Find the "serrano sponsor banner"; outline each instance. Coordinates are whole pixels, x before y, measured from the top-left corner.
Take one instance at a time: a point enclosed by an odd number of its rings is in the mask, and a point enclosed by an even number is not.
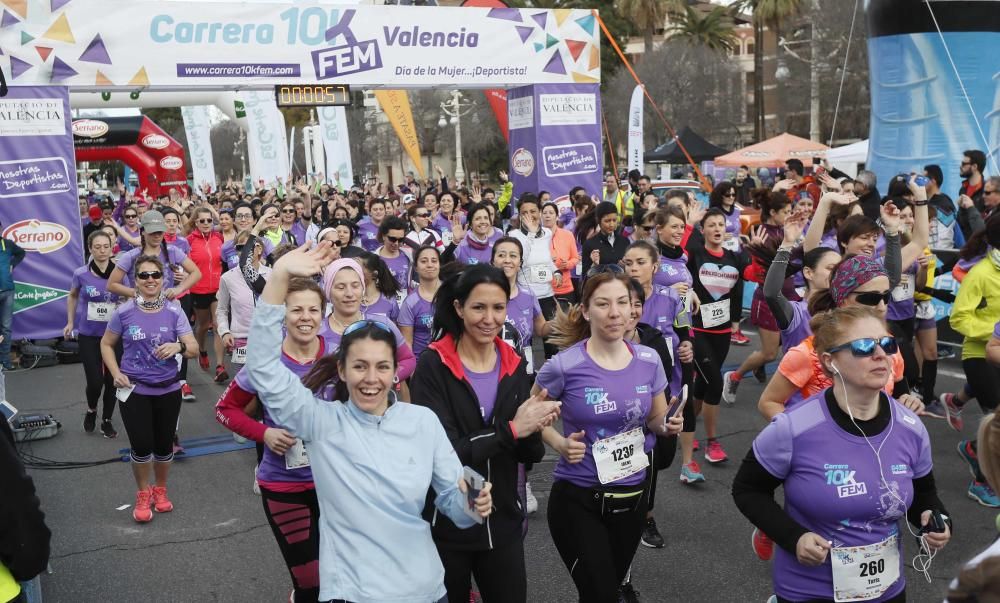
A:
[[[575,186],[582,186],[591,194],[598,194],[601,189],[602,159],[599,86],[595,84],[547,84],[513,89],[508,92],[508,105],[510,129],[511,173],[516,195],[543,190],[550,191],[555,198],[565,195]]]
[[[15,310],[12,332],[14,339],[41,339],[61,336],[66,314],[65,300],[73,271],[83,263],[83,247],[78,203],[76,198],[73,129],[69,112],[69,91],[64,86],[10,87],[8,95],[0,100],[0,194],[0,221],[3,237],[15,242],[27,252],[25,259],[13,272],[15,283]]]
[[[31,3],[31,19],[24,2],[8,2],[0,34],[0,46],[9,57],[9,74],[16,84],[70,85],[75,89],[200,88],[266,88],[275,84],[331,82],[393,88],[446,85],[479,88],[546,83],[600,82],[599,30],[595,13],[584,9],[537,9],[362,5],[345,8],[314,2],[177,2],[166,0],[76,0]],[[25,45],[25,39],[54,44],[42,54]]]

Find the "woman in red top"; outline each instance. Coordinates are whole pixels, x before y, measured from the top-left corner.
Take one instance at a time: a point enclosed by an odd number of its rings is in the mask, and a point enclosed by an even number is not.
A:
[[[193,211],[187,238],[191,248],[189,256],[202,273],[202,278],[191,290],[196,322],[195,334],[200,350],[199,365],[206,372],[209,368],[209,361],[205,345],[205,340],[208,330],[212,327],[217,305],[217,294],[224,266],[221,249],[224,242],[224,236],[214,229],[215,221],[215,212],[208,207],[199,207]],[[227,381],[229,377],[222,363],[223,351],[222,340],[214,336],[213,346],[217,363],[215,381],[221,383]]]

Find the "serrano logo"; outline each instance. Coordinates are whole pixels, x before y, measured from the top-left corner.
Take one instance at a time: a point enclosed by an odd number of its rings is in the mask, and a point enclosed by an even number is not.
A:
[[[512,163],[513,171],[518,174],[525,177],[529,176],[535,170],[535,161],[532,153],[528,150],[522,147],[517,149],[512,156]]]
[[[163,169],[172,170],[180,169],[182,167],[183,163],[182,159],[178,157],[174,156],[167,156],[162,158],[159,162],[159,164]]]
[[[103,121],[87,119],[73,121],[72,128],[73,135],[88,138],[100,138],[109,132],[109,125]]]
[[[162,135],[153,133],[155,134],[149,134],[142,138],[141,142],[143,146],[152,149],[163,149],[169,146],[169,139]]]
[[[10,239],[25,250],[45,254],[54,252],[68,244],[71,238],[69,230],[60,224],[35,220],[23,220],[8,226],[3,232],[3,236]]]

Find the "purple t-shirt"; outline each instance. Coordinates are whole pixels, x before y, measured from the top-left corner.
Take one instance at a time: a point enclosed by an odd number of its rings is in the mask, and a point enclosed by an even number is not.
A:
[[[550,398],[562,401],[561,411],[564,437],[585,429],[586,453],[581,463],[571,464],[561,457],[554,471],[554,479],[567,481],[582,487],[600,486],[592,449],[594,442],[639,428],[646,432],[645,447],[649,451],[655,442],[655,435],[646,431],[645,425],[654,397],[664,392],[667,386],[667,379],[659,356],[652,348],[627,342],[634,359],[623,370],[606,370],[594,362],[586,351],[587,339],[551,357],[536,377],[536,385],[547,390]],[[645,480],[645,472],[641,471],[606,485],[639,485]]]
[[[320,329],[319,336],[323,338],[328,345],[326,350],[328,354],[334,354],[339,348],[339,344],[343,336],[331,328],[328,317],[322,324]],[[369,311],[364,314],[364,318],[376,321],[384,324],[388,326],[394,337],[398,348],[405,344],[405,340],[393,321],[388,317],[382,314],[373,313]]]
[[[417,290],[413,290],[407,297],[400,309],[397,322],[399,326],[413,327],[413,355],[419,358],[422,351],[430,344],[433,328],[434,307],[432,303],[422,298]]]
[[[812,334],[809,323],[812,318],[808,311],[808,302],[804,300],[789,301],[792,308],[792,316],[788,326],[781,333],[782,354],[787,353],[789,349],[798,345]]]
[[[126,375],[135,387],[135,393],[147,395],[161,395],[181,388],[178,379],[179,364],[175,355],[159,361],[152,352],[161,344],[177,342],[181,336],[192,333],[191,327],[178,302],[167,302],[163,309],[154,313],[144,312],[138,308],[133,300],[129,300],[113,311],[107,330],[120,336],[123,344],[123,353],[120,365],[121,372]]]
[[[170,265],[180,266],[188,256],[179,248],[171,244],[167,244],[167,254],[169,258],[164,256],[162,249],[159,254],[160,260],[164,263],[163,290],[167,289],[175,286],[174,273]],[[128,287],[134,287],[133,271],[135,262],[141,254],[141,248],[135,248],[118,256],[114,261],[117,268],[121,269],[125,274],[123,284]]]
[[[380,247],[377,237],[379,226],[375,224],[368,218],[358,224],[358,233],[357,238],[364,250],[373,252]]]
[[[682,282],[692,285],[693,280],[687,266],[687,255],[683,253],[679,259],[673,259],[660,255],[659,268],[655,274],[653,279],[654,285],[669,287],[677,283]]]
[[[104,312],[109,306],[93,306],[93,312],[87,313],[91,308],[90,304],[117,304],[119,297],[107,291],[107,280],[96,275],[91,271],[88,264],[74,271],[71,282],[71,290],[78,290],[79,294],[74,321],[77,332],[81,335],[96,337],[102,337],[109,322],[100,320],[89,320],[88,315],[105,316],[110,319],[111,314]]]
[[[479,373],[473,372],[463,365],[465,376],[475,393],[478,400],[482,416],[484,423],[489,424],[492,419],[492,413],[495,406],[497,394],[497,385],[499,382],[499,377],[500,357],[498,352],[496,361],[492,369],[484,373]]]
[[[362,312],[366,317],[375,314],[387,316],[391,321],[395,322],[398,316],[399,311],[399,307],[394,298],[390,299],[380,294],[376,301],[369,306],[362,306]]]
[[[998,322],[995,326],[993,336],[998,339],[1000,339],[1000,322]]]
[[[117,242],[120,252],[124,252],[129,251],[135,248],[136,246],[127,241],[124,237],[119,236],[117,239]],[[139,229],[132,231],[126,227],[122,225],[122,230],[123,230],[133,237],[139,237],[140,233]]]
[[[915,317],[915,299],[914,297],[916,282],[917,265],[915,261],[910,267],[902,272],[900,284],[891,291],[890,301],[887,307],[886,320],[907,320]]]
[[[169,245],[173,245],[179,249],[184,252],[185,255],[190,255],[191,248],[188,240],[183,236],[175,235],[172,241],[167,239],[166,235],[164,239]]]
[[[677,292],[673,288],[654,285],[652,294],[646,300],[640,322],[650,325],[657,329],[671,345],[675,353],[680,340],[674,330],[674,323],[683,324],[686,320],[684,304]]]
[[[517,351],[523,354],[525,349],[531,347],[532,341],[535,317],[540,316],[542,312],[537,298],[531,291],[524,287],[518,286],[518,294],[507,302],[507,317],[500,337]]]
[[[238,266],[240,253],[236,248],[235,238],[224,242],[221,248],[221,255],[228,269],[232,269]],[[256,240],[262,242],[264,249],[263,257],[267,256],[276,248],[269,238],[264,237],[258,237]]]
[[[489,264],[492,259],[492,249],[495,241],[502,237],[503,233],[494,228],[493,231],[487,239],[485,246],[477,242],[473,244],[471,238],[471,234],[466,236],[458,245],[455,252],[455,259],[460,262],[467,264],[473,264],[482,263]]]
[[[834,547],[865,546],[880,542],[893,535],[902,538],[898,526],[913,498],[912,480],[928,475],[933,468],[928,434],[919,418],[890,398],[892,417],[889,428],[868,440],[848,433],[838,426],[830,414],[824,391],[803,401],[796,409],[777,414],[753,442],[753,451],[758,461],[770,474],[784,482],[784,508],[791,518],[807,529],[832,542]],[[809,567],[798,563],[794,554],[776,547],[773,568],[773,579],[776,595],[789,600],[832,599],[833,592],[830,556],[821,566]],[[900,539],[900,579],[875,601],[889,599],[899,594],[905,585],[902,546]],[[878,463],[871,447],[879,451],[884,478],[895,495],[890,494],[883,485]]]
[[[398,256],[394,258],[389,258],[384,256],[380,256],[387,266],[403,292],[408,291],[411,285],[410,274],[411,260],[405,253],[400,252]],[[406,294],[403,293],[404,299]]]

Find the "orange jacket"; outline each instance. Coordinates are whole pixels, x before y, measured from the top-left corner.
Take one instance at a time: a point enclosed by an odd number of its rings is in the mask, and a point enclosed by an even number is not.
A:
[[[573,233],[563,227],[556,227],[553,233],[550,249],[553,261],[563,277],[561,286],[557,287],[554,279],[552,284],[554,293],[558,295],[566,294],[573,291],[573,285],[571,278],[580,259]]]

